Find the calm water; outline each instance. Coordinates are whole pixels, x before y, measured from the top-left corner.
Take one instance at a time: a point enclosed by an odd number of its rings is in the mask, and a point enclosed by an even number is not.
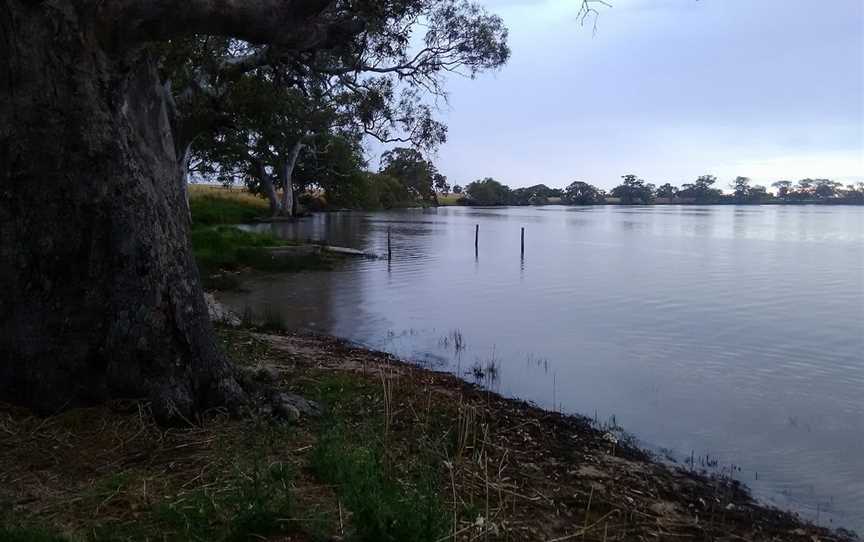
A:
[[[268,303],[280,309],[291,325],[341,336],[369,346],[463,373],[473,364],[495,359],[500,367],[495,389],[543,405],[607,420],[613,417],[647,446],[668,451],[677,459],[708,454],[723,467],[738,465],[735,476],[750,485],[761,499],[797,510],[822,524],[864,529],[864,207],[648,207],[445,209],[384,213],[319,215],[302,223],[258,226],[290,238],[311,239],[385,253],[387,228],[392,230],[394,261],[350,261],[337,271],[249,279],[246,293],[226,295],[225,301],[240,311],[247,306],[261,312]],[[462,332],[467,348],[455,353],[452,342],[444,340],[454,329]],[[480,224],[479,253],[474,257],[474,224]],[[526,253],[520,256],[519,232],[526,227]]]

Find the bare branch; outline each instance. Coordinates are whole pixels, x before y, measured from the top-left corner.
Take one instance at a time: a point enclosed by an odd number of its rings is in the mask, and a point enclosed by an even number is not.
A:
[[[597,30],[597,21],[599,17],[599,11],[592,5],[596,4],[600,4],[611,9],[611,4],[603,0],[583,0],[577,15],[580,22],[583,27],[587,18],[591,17],[593,21],[593,33],[596,34]]]

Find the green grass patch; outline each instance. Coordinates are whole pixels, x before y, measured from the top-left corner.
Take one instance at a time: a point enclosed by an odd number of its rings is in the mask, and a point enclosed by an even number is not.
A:
[[[270,252],[272,248],[294,244],[269,234],[244,231],[230,226],[219,226],[215,227],[194,227],[191,234],[194,255],[206,289],[225,290],[235,288],[238,283],[237,278],[229,274],[220,273],[220,271],[235,271],[245,268],[274,272],[294,272],[308,270],[327,270],[332,268],[333,259],[321,254],[313,254],[293,256],[281,255],[277,257]]]
[[[323,423],[311,459],[312,471],[319,480],[333,485],[341,501],[351,512],[349,539],[363,541],[435,541],[446,535],[449,528],[448,516],[443,510],[439,487],[438,464],[430,455],[419,454],[413,461],[396,466],[383,434],[384,420],[380,410],[383,398],[382,388],[374,383],[345,374],[319,375],[306,392],[326,406],[327,416]]]
[[[435,542],[447,533],[447,517],[441,506],[435,475],[428,465],[415,465],[410,477],[397,480],[387,475],[383,448],[373,435],[358,434],[356,430],[348,431],[338,422],[322,433],[312,455],[312,469],[319,479],[337,486],[337,492],[347,508],[352,511],[351,526],[354,539],[366,542],[402,541],[406,540]]]
[[[162,525],[161,533],[175,533],[175,540],[223,541],[228,542],[254,540],[291,531],[291,521],[292,505],[290,487],[293,472],[291,468],[281,463],[268,466],[258,465],[250,471],[238,473],[239,484],[212,490],[198,489],[173,503],[163,503],[158,507],[157,517]]]
[[[250,232],[229,226],[219,226],[217,227],[203,227],[193,228],[191,237],[195,258],[203,266],[232,269],[242,265],[261,249],[288,245],[286,241],[269,234]]]
[[[247,197],[234,199],[217,195],[204,194],[191,197],[190,206],[193,222],[196,225],[238,224],[251,222],[267,214],[266,205],[259,205]]]

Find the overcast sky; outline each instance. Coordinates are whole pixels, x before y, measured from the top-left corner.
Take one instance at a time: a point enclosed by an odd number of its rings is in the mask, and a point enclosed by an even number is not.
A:
[[[612,9],[602,8],[595,35],[590,24],[580,29],[576,17],[579,0],[486,0],[487,8],[503,17],[510,30],[511,60],[501,71],[472,80],[455,78],[449,82],[450,104],[441,115],[449,127],[449,139],[434,160],[453,185],[489,176],[515,187],[541,183],[559,187],[578,179],[606,188],[616,185],[623,174],[634,173],[651,182],[681,184],[708,172],[719,177],[724,190],[734,176],[743,175],[765,184],[780,179],[827,177],[845,182],[864,178],[864,0],[611,0]]]

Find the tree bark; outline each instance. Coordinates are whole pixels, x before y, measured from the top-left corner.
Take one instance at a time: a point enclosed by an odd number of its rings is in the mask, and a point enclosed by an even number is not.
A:
[[[115,46],[127,43],[163,40],[195,34],[206,34],[236,37],[250,42],[274,44],[290,50],[300,51],[329,46],[343,42],[347,36],[354,35],[363,30],[363,22],[336,12],[339,3],[332,0],[185,0],[181,2],[170,0],[71,0],[96,15],[100,24],[100,35]]]
[[[161,418],[188,417],[214,406],[238,407],[247,397],[235,379],[233,369],[216,345],[190,249],[182,180],[168,116],[169,104],[152,61],[141,51],[119,53],[100,40],[99,19],[86,9],[89,2],[4,0],[0,2],[0,285],[0,399],[25,405],[44,413],[114,398],[150,398],[155,413]]]
[[[180,182],[185,202],[187,219],[191,225],[192,220],[189,187],[189,171],[192,155],[192,143],[188,143],[182,151],[182,155],[178,157],[179,161],[178,165],[180,178]]]
[[[288,216],[294,216],[296,213],[296,200],[293,181],[293,173],[301,151],[305,147],[302,142],[298,141],[292,148],[281,169],[283,190],[282,209],[283,213]]]
[[[271,217],[277,217],[281,212],[282,208],[273,181],[272,176],[267,172],[265,164],[259,161],[258,166],[261,185],[268,200]]]

